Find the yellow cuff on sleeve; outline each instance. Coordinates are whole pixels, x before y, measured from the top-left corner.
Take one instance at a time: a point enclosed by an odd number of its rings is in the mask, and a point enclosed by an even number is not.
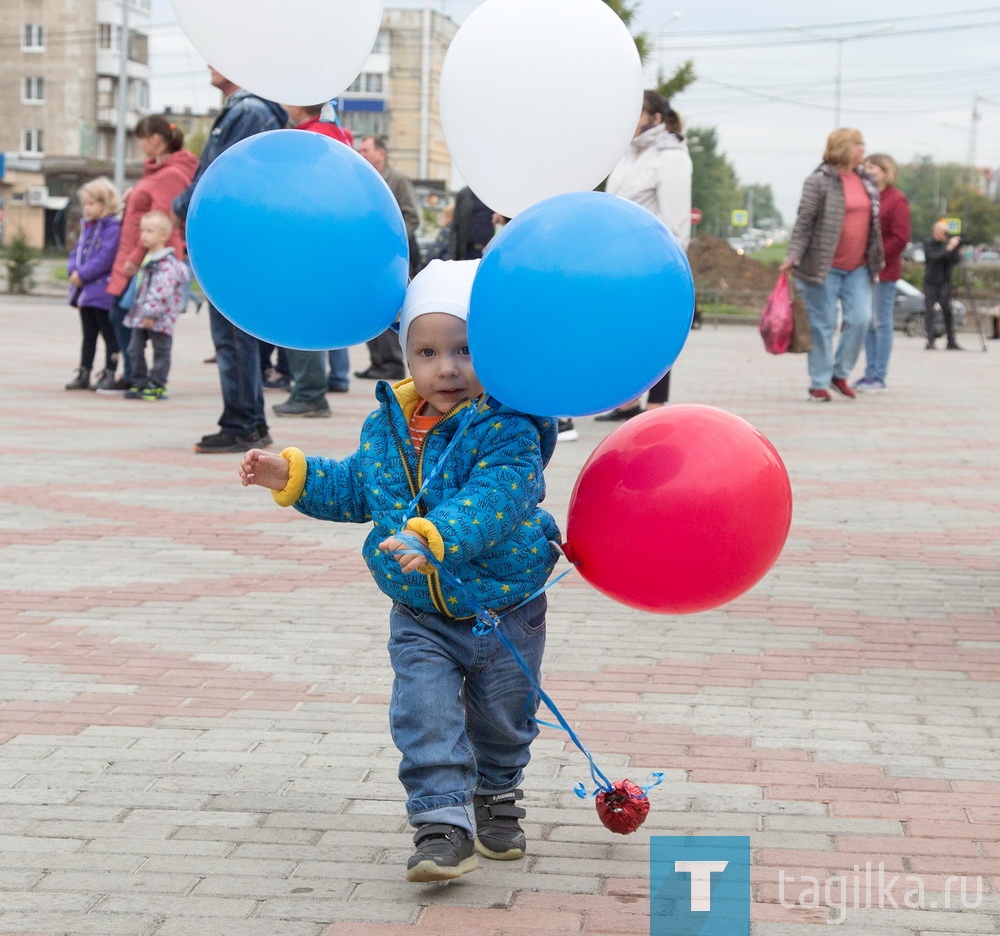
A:
[[[438,561],[443,561],[445,553],[445,545],[442,537],[433,523],[425,518],[410,518],[405,529],[411,530],[426,539],[431,552]],[[429,574],[435,572],[435,567],[428,562],[419,570]]]
[[[306,458],[302,451],[292,446],[281,451],[281,456],[287,460],[289,467],[289,478],[285,488],[279,491],[272,491],[272,497],[277,504],[282,507],[288,507],[295,503],[301,495],[305,485],[307,470]]]

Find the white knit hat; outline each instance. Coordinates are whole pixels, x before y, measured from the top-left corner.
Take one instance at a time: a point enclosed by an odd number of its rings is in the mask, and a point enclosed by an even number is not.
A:
[[[480,260],[458,261],[446,261],[434,259],[416,275],[407,288],[404,303],[400,314],[399,339],[405,356],[408,329],[415,318],[424,314],[436,312],[446,313],[467,321],[473,282]]]

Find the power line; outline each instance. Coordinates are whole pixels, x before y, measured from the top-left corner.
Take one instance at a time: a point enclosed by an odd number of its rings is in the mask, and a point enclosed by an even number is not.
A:
[[[779,33],[784,32],[788,27],[761,27],[746,29],[710,30],[683,32],[676,30],[654,34],[654,38],[665,35],[680,38],[706,36],[710,37],[732,35]],[[950,11],[943,13],[923,14],[893,17],[893,22],[911,22],[945,18],[951,20],[965,16],[1000,12],[1000,5],[961,11]],[[882,25],[887,21],[883,18],[875,20],[840,21],[835,23],[809,24],[808,29],[855,29],[860,27]],[[837,37],[830,37],[831,41]]]
[[[658,46],[665,51],[681,49],[689,53],[704,51],[736,49],[758,49],[768,47],[785,47],[842,41],[856,41],[895,38],[909,36],[983,29],[1000,26],[1000,20],[966,24],[957,24],[932,28],[885,32],[846,37],[829,37],[807,36],[766,40],[753,40],[742,42],[733,42],[687,45],[683,44],[683,40],[690,39],[692,34],[680,35],[671,33],[671,42]]]

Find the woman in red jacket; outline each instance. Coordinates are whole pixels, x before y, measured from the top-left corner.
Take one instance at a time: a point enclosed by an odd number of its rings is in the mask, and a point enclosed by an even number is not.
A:
[[[880,193],[880,223],[885,255],[885,265],[879,276],[873,294],[872,320],[865,341],[866,367],[864,376],[854,384],[854,390],[866,392],[884,391],[893,341],[893,316],[896,294],[896,282],[901,278],[901,257],[910,237],[910,208],[906,197],[894,185],[898,175],[898,166],[890,155],[879,153],[867,156],[865,167],[876,180]]]
[[[145,251],[139,240],[139,225],[144,214],[155,210],[170,214],[173,199],[190,185],[199,161],[193,153],[183,148],[184,134],[177,126],[163,116],[148,116],[138,122],[135,132],[145,156],[143,174],[134,187],[127,191],[119,244],[107,290],[113,296],[120,299],[141,264]],[[121,347],[127,347],[131,331],[123,325],[126,310],[120,309],[117,300],[111,310],[110,317]],[[167,244],[181,260],[186,256],[182,229],[175,228]],[[131,386],[127,354],[123,355],[125,366],[123,377],[100,389],[126,390]]]

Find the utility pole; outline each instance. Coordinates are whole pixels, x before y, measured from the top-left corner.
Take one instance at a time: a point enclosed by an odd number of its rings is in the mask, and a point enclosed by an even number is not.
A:
[[[979,97],[978,92],[974,94],[973,101],[970,128],[970,136],[968,162],[970,173],[975,173],[975,166],[977,135],[977,123],[981,118],[978,108]],[[970,178],[970,182],[975,181]]]
[[[429,132],[431,77],[431,13],[430,0],[424,0],[422,23],[421,46],[421,74],[420,97],[418,166],[418,175],[420,179],[427,179],[429,174]]]
[[[114,184],[119,193],[124,191],[127,130],[126,124],[127,110],[127,90],[128,80],[127,76],[129,33],[129,0],[122,0],[122,21],[120,38],[119,71],[117,105],[117,118],[115,140],[115,153]]]

